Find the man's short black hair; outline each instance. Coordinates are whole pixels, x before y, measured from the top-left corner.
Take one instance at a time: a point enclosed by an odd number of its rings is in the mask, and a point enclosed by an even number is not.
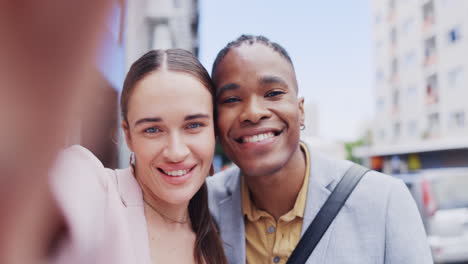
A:
[[[241,46],[242,44],[251,45],[258,43],[262,44],[273,49],[273,50],[279,54],[289,62],[294,69],[292,61],[289,55],[285,49],[279,44],[275,42],[270,41],[269,39],[264,36],[260,35],[242,35],[235,40],[230,42],[218,53],[213,65],[212,70],[212,77],[213,77],[215,70],[218,65],[231,49]]]

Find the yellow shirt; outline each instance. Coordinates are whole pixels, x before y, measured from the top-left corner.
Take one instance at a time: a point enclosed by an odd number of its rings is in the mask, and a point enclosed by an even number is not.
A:
[[[306,165],[306,171],[303,184],[300,190],[293,209],[281,217],[276,221],[273,216],[266,212],[257,208],[251,201],[249,191],[243,176],[241,179],[242,183],[242,208],[245,219],[246,252],[247,264],[256,264],[285,263],[300,240],[304,213],[306,203],[309,177],[309,154],[306,146],[302,142],[300,146],[305,155]]]

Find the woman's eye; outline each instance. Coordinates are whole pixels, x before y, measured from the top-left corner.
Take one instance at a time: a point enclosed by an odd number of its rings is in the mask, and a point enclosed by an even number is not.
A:
[[[239,101],[240,101],[240,99],[236,97],[229,97],[227,98],[222,100],[223,105],[225,103],[233,103]]]
[[[265,96],[266,97],[272,97],[280,95],[285,93],[282,91],[270,91],[272,92],[268,92]]]
[[[186,128],[190,129],[194,129],[199,128],[203,126],[203,124],[199,123],[192,123],[186,126],[188,127]]]
[[[149,133],[153,134],[151,133],[157,133],[161,131],[157,128],[155,127],[151,127],[144,130],[145,133]]]

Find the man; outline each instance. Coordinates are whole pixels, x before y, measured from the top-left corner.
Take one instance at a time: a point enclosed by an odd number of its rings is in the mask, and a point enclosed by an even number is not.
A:
[[[279,45],[261,36],[242,36],[220,51],[213,66],[212,76],[216,89],[217,130],[219,139],[226,154],[237,165],[208,179],[210,194],[210,208],[219,225],[228,259],[232,263],[286,263],[302,235],[345,173],[352,166],[351,162],[331,159],[314,152],[306,142],[300,141],[299,135],[304,122],[304,98],[298,98],[298,87],[292,62],[286,51]],[[308,259],[307,263],[432,263],[430,252],[421,220],[414,202],[403,182],[376,172],[368,172],[361,180]]]

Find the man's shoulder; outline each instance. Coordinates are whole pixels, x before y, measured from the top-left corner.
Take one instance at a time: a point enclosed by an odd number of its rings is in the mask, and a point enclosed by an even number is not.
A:
[[[310,154],[311,173],[312,181],[318,181],[320,185],[321,185],[332,191],[350,168],[356,164],[351,161],[332,157],[322,153],[311,150],[309,150]],[[391,176],[376,171],[370,170],[364,176],[356,187],[355,192],[361,194],[357,196],[365,196],[367,200],[371,196],[379,199],[384,202],[389,196],[392,190],[402,188],[404,187],[404,183],[400,180]]]
[[[219,172],[214,175],[207,178],[207,184],[210,195],[218,197],[219,196],[225,196],[230,194],[236,186],[236,182],[238,181],[240,170],[237,166],[234,165],[220,172]]]

